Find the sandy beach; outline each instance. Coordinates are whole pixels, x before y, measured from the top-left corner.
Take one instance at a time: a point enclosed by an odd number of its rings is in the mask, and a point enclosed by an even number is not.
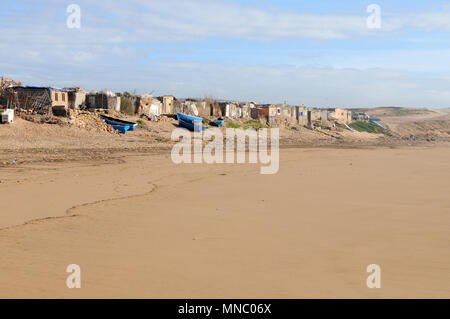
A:
[[[342,1],[338,2],[214,0],[64,2],[65,1],[2,1],[0,44],[0,299],[15,310],[55,312],[55,302],[64,298],[62,315],[75,308],[86,313],[79,301],[102,299],[99,310],[121,311],[115,300],[144,299],[144,311],[178,317],[271,316],[287,318],[310,307],[317,313],[325,311],[352,313],[358,305],[373,313],[373,299],[379,312],[383,311],[383,298],[405,316],[405,309],[417,315],[419,307],[430,314],[430,300],[450,299],[450,5],[450,1]],[[137,310],[128,300],[122,310],[128,315]],[[414,299],[402,308],[403,299]]]
[[[3,195],[0,224],[0,298],[7,298],[323,298],[450,298],[450,255],[447,250],[450,239],[450,149],[447,145],[431,147],[295,148],[280,150],[280,171],[274,175],[259,175],[260,164],[208,165],[174,165],[169,152],[121,154],[117,153],[105,159],[48,163],[28,163],[0,168],[0,190]],[[70,264],[79,264],[82,272],[82,289],[68,289],[66,267]],[[381,265],[382,289],[368,289],[366,267],[371,264]]]

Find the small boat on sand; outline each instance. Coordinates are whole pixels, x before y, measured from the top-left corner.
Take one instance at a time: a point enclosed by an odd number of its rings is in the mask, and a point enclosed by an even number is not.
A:
[[[212,121],[210,124],[213,126],[219,127],[223,126],[225,122],[224,123],[224,119],[220,118],[215,121]]]
[[[192,131],[199,132],[200,132],[206,129],[202,126],[203,119],[198,117],[191,116],[179,113],[177,113],[177,118],[179,122],[179,126],[186,128]]]
[[[181,113],[177,113],[177,120],[182,120],[186,122],[195,123],[197,122],[202,123],[203,119],[203,118],[192,116],[186,115]]]
[[[179,126],[186,128],[191,131],[198,132],[205,130],[205,127],[203,127],[202,122],[194,122],[196,123],[187,122],[185,121],[180,119],[179,122]]]
[[[106,123],[112,126],[114,129],[119,131],[124,134],[129,130],[134,131],[137,126],[137,123],[133,122],[126,121],[118,119],[104,115],[100,115],[101,119]]]

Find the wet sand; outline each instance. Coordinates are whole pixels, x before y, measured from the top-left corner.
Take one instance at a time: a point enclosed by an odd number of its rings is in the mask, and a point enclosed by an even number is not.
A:
[[[119,157],[105,161],[32,164],[0,169],[2,204],[0,223],[0,298],[51,298],[122,298],[394,298],[450,298],[450,164],[450,147],[428,148],[318,149],[284,149],[280,151],[280,169],[277,175],[259,175],[260,164],[224,165],[174,165],[168,154]],[[82,289],[66,288],[66,266],[77,263],[82,269]],[[378,263],[381,267],[382,289],[367,289],[366,266]]]

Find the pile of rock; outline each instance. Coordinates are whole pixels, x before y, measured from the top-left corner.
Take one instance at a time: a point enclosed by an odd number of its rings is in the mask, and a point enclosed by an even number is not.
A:
[[[78,128],[85,129],[91,131],[107,132],[112,133],[118,133],[113,128],[113,127],[107,124],[99,117],[99,113],[80,110],[70,110],[69,118],[71,124]]]
[[[176,121],[176,117],[174,116],[167,115],[163,115],[161,116],[157,119],[161,122],[175,123]]]

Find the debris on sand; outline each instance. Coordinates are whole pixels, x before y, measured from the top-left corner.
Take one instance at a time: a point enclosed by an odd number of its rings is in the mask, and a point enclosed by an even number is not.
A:
[[[103,132],[107,132],[113,134],[117,134],[113,127],[105,123],[100,117],[98,112],[93,112],[82,110],[75,110],[71,109],[69,112],[68,117],[61,117],[45,115],[41,115],[35,114],[28,112],[20,112],[19,115],[21,118],[27,121],[39,124],[50,124],[62,126],[72,126],[89,131]]]
[[[71,124],[78,128],[85,129],[91,131],[93,130],[103,132],[107,132],[111,133],[116,134],[116,132],[113,127],[105,123],[99,116],[96,112],[92,112],[80,110],[70,110],[69,118]]]

